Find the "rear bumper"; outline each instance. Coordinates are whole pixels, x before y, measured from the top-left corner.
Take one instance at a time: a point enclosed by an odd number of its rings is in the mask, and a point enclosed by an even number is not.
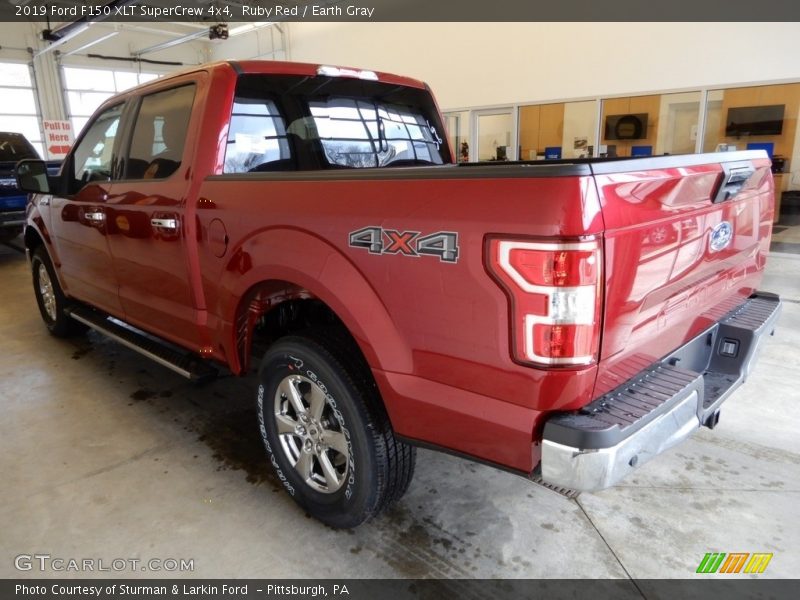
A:
[[[612,486],[649,460],[685,439],[703,425],[713,428],[719,417],[719,406],[750,374],[764,338],[773,333],[782,306],[779,297],[770,293],[758,292],[710,328],[677,350],[577,412],[555,415],[545,424],[542,445],[541,478],[546,484],[578,491],[596,491]]]

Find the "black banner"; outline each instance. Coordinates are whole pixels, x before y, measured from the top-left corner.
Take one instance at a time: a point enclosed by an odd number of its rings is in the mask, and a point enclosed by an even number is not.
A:
[[[482,0],[219,0],[178,0],[171,2],[160,0],[61,0],[54,2],[39,0],[0,0],[0,22],[64,22],[80,20],[102,20],[118,22],[167,22],[196,21],[214,23],[251,21],[256,22],[276,21],[443,22],[623,22],[646,21],[691,22],[800,22],[800,2],[792,0],[671,0],[664,2],[641,0]]]
[[[423,580],[378,579],[372,580],[329,579],[312,581],[302,580],[101,580],[42,580],[3,580],[0,584],[0,598],[7,600],[19,598],[64,600],[113,599],[146,600],[166,598],[201,600],[219,600],[285,598],[299,599],[336,598],[351,600],[445,600],[452,598],[463,600],[561,600],[590,598],[594,600],[665,600],[690,599],[719,600],[795,598],[800,580],[716,579],[712,576],[688,580]]]

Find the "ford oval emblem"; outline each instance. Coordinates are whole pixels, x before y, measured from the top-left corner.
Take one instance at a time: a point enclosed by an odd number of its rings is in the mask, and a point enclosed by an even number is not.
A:
[[[717,252],[725,248],[730,244],[733,237],[733,227],[731,223],[727,221],[723,221],[713,228],[710,235],[709,245],[711,252]]]

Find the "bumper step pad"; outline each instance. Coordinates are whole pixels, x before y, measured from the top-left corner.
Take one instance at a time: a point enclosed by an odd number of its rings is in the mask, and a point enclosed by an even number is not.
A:
[[[667,411],[691,393],[703,387],[702,374],[667,364],[659,363],[650,367],[613,391],[600,397],[575,413],[562,414],[549,420],[545,427],[545,438],[578,448],[608,448],[639,430],[648,422]]]
[[[592,491],[610,487],[640,465],[686,438],[702,425],[713,428],[719,420],[719,406],[749,375],[763,342],[773,331],[780,312],[780,299],[776,295],[759,292],[729,313],[714,325],[665,358],[645,368],[617,387],[577,411],[557,414],[544,424],[540,470],[542,481],[553,487],[582,491]]]

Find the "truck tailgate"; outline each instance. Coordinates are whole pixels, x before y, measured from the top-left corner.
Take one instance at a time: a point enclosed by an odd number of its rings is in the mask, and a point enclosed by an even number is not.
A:
[[[763,152],[739,152],[596,163],[592,165],[605,222],[605,297],[600,365],[594,397],[604,394],[703,331],[752,294],[760,282],[769,248],[773,211],[773,186],[769,161]]]

